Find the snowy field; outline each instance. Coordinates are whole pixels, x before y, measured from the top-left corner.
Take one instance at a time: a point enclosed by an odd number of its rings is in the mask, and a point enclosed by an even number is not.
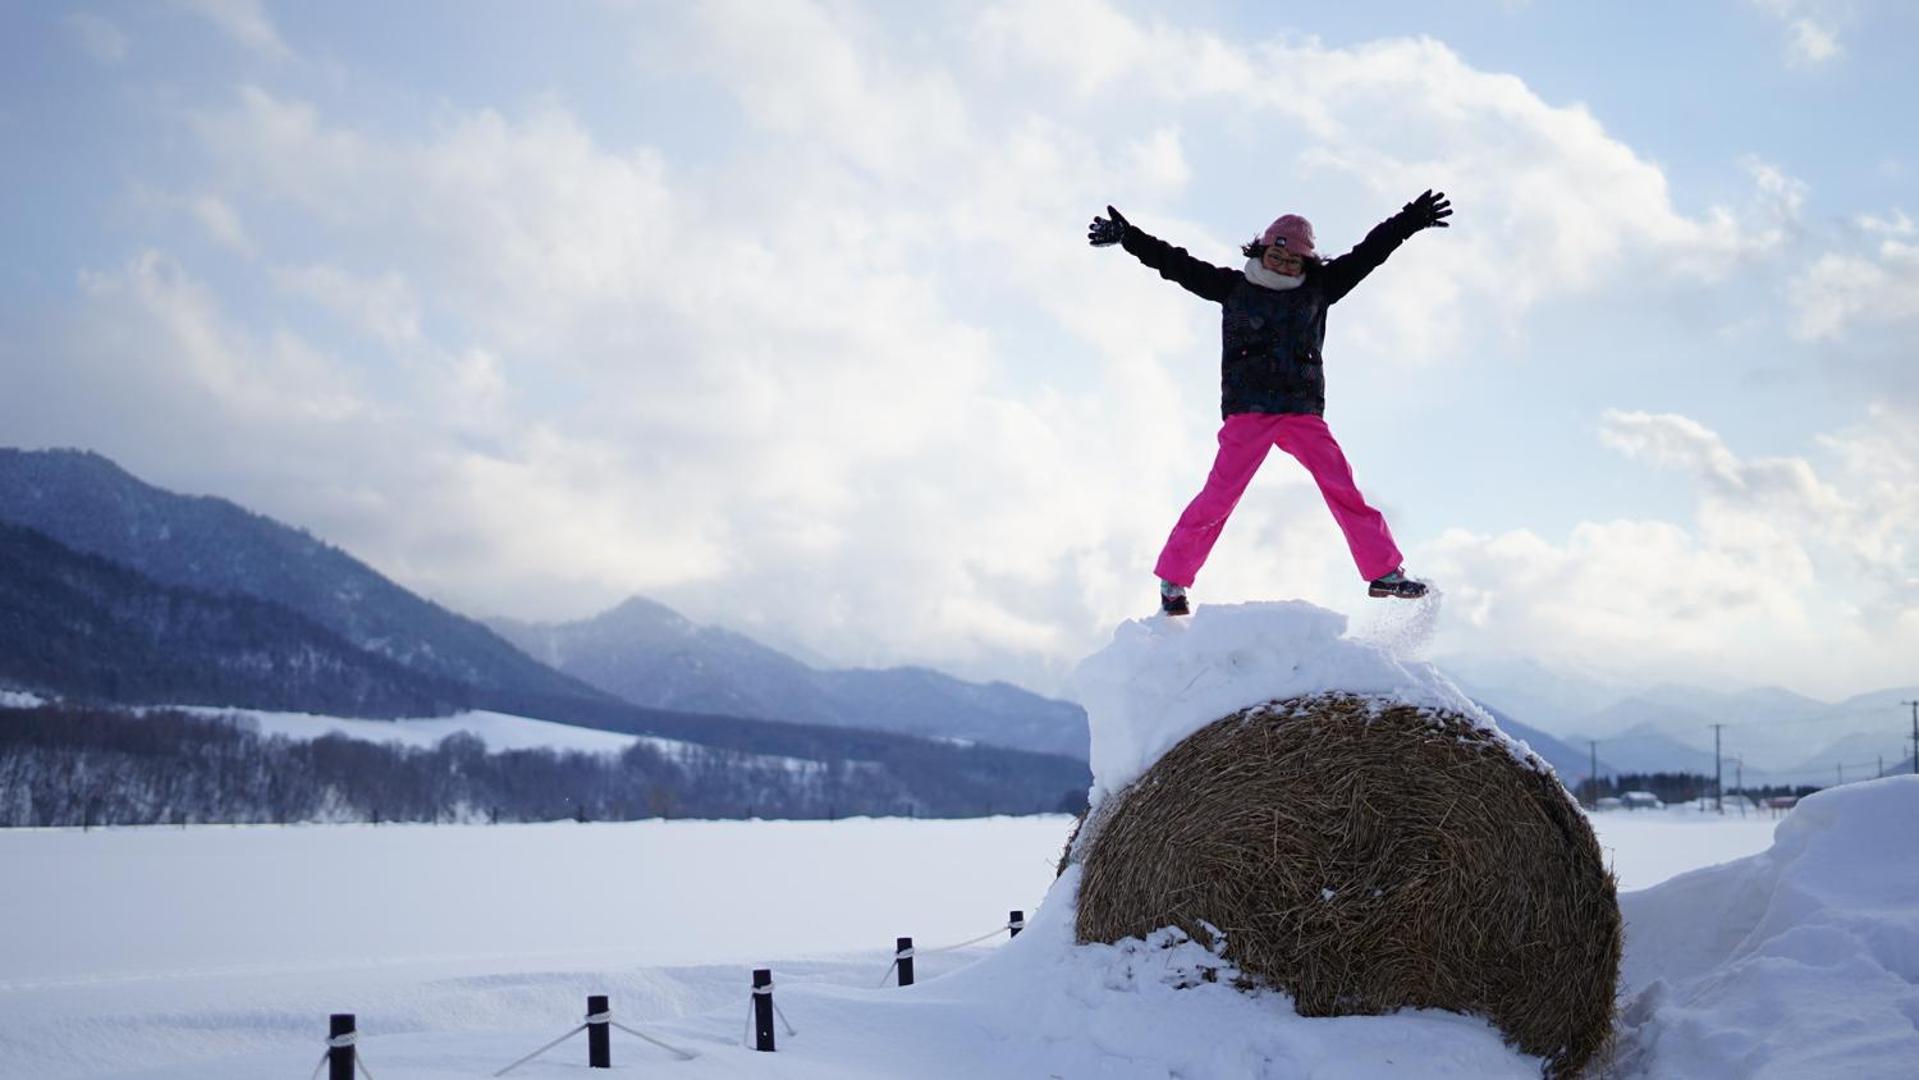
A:
[[[1480,1022],[1441,1014],[1303,1021],[1272,996],[1248,997],[1213,986],[1174,991],[1164,980],[1213,962],[1192,945],[1170,950],[1066,949],[1060,913],[1037,914],[1070,820],[1052,817],[966,821],[660,822],[510,826],[280,826],[0,831],[0,1076],[250,1078],[310,1075],[328,1012],[357,1012],[367,1061],[377,1077],[485,1077],[578,1023],[587,993],[611,994],[616,1017],[700,1053],[689,1063],[615,1032],[615,1073],[661,1077],[1328,1076],[1428,1076],[1531,1076],[1535,1069]],[[1643,889],[1683,871],[1765,850],[1775,822],[1674,812],[1601,814],[1595,821],[1624,886]],[[1685,981],[1716,961],[1666,940],[1685,931],[1684,911],[1718,919],[1727,902],[1711,871],[1624,899],[1631,926],[1627,971],[1648,983],[1666,963],[1667,994],[1711,995]],[[771,1056],[741,1048],[750,968],[772,966],[783,1011],[798,1030]],[[926,950],[989,932],[1017,907],[1035,922],[1011,949],[1002,933],[983,946],[916,957],[921,986],[880,989],[894,936],[910,935]],[[1664,1035],[1701,1077],[1757,1075],[1709,1068],[1713,1011]],[[511,1076],[578,1076],[586,1051],[578,1038]],[[1901,812],[1912,825],[1918,784],[1859,813]],[[1854,979],[1860,962],[1826,928],[1819,939]],[[1638,955],[1639,936],[1659,934],[1659,962]],[[1907,984],[1908,1047],[1919,1002]],[[1815,1059],[1792,1076],[1824,1076]]]
[[[531,749],[616,754],[642,740],[668,751],[687,745],[674,740],[599,730],[488,711],[464,711],[447,717],[382,720],[346,718],[312,714],[197,706],[159,706],[163,708],[201,715],[239,719],[264,735],[309,741],[332,733],[360,740],[431,749],[449,735],[466,734],[480,738],[491,752]]]
[[[1307,1020],[1280,993],[1239,993],[1222,958],[1178,939],[1076,947],[1071,940],[1077,868],[1053,884],[1066,817],[962,821],[660,822],[483,826],[278,826],[0,831],[0,1076],[242,1080],[313,1075],[330,1012],[358,1014],[366,1063],[380,1079],[487,1077],[580,1022],[588,994],[610,995],[614,1018],[697,1054],[687,1061],[616,1031],[615,1074],[700,1080],[748,1076],[817,1080],[1036,1078],[1188,1080],[1538,1077],[1541,1063],[1510,1050],[1486,1021],[1436,1011]],[[1908,1077],[1919,1053],[1919,777],[1893,777],[1819,793],[1780,821],[1681,810],[1601,813],[1593,822],[1621,885],[1626,929],[1619,1050],[1604,1075],[1619,1080]],[[1199,725],[1242,706],[1329,689],[1477,714],[1430,665],[1402,657],[1403,633],[1382,644],[1345,637],[1343,618],[1302,603],[1199,607],[1189,620],[1135,620],[1075,675],[1093,726],[1094,795],[1117,790]],[[494,740],[611,739],[529,728],[517,718],[470,714],[441,721],[369,725],[357,737],[436,739],[457,728]],[[771,966],[788,1031],[773,1055],[744,1048],[751,968]],[[512,1074],[530,1078],[581,1075],[585,1049],[578,1039]],[[919,985],[884,986],[894,938],[915,938]],[[340,722],[263,714],[262,729],[312,737]],[[1029,914],[1028,929],[1010,942],[1002,927],[1013,908]],[[1515,743],[1507,748],[1527,767],[1545,768]]]
[[[1588,815],[1622,891],[1646,888],[1687,871],[1763,852],[1771,845],[1774,831],[1780,820],[1765,813],[1751,813],[1746,816],[1706,814],[1690,809],[1611,811]]]

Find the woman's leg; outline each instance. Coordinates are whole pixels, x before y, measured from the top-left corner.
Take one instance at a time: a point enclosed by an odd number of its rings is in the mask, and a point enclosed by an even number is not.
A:
[[[1262,414],[1241,414],[1227,417],[1218,434],[1219,449],[1202,491],[1191,501],[1175,525],[1154,569],[1159,578],[1184,587],[1192,585],[1231,513],[1274,443],[1273,426],[1284,417]]]
[[[1299,460],[1310,471],[1335,519],[1344,534],[1361,576],[1371,581],[1401,567],[1403,558],[1382,515],[1367,503],[1357,487],[1345,455],[1322,418],[1310,415],[1286,415],[1275,434],[1276,445]]]

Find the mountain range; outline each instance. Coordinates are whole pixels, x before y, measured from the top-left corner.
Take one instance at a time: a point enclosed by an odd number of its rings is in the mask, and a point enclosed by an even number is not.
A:
[[[1777,686],[1722,690],[1667,683],[1637,683],[1626,677],[1554,668],[1534,660],[1452,656],[1437,664],[1479,702],[1513,713],[1590,756],[1589,740],[1595,743],[1601,772],[1714,772],[1714,725],[1718,726],[1719,762],[1729,786],[1738,774],[1751,783],[1822,784],[1876,774],[1910,767],[1912,722],[1908,702],[1919,699],[1919,685],[1891,687],[1828,703]]]
[[[211,702],[256,708],[386,717],[439,715],[466,703],[469,694],[459,684],[411,669],[384,655],[367,651],[280,604],[252,597],[163,585],[109,560],[70,549],[33,530],[0,522],[0,664],[9,678],[28,687],[65,696],[139,702]]]
[[[0,520],[33,529],[67,547],[111,561],[164,586],[256,598],[296,612],[365,651],[388,658],[410,670],[467,686],[501,704],[556,699],[613,699],[532,660],[480,624],[411,593],[337,547],[220,498],[183,496],[148,485],[99,454],[71,451],[26,452],[0,448]]]
[[[909,693],[897,701],[895,728],[850,726],[851,713],[818,723],[805,716],[729,714],[712,698],[693,709],[638,705],[539,662],[485,625],[416,596],[338,548],[222,499],[179,495],[144,483],[97,453],[0,450],[0,657],[0,685],[91,703],[245,706],[375,717],[430,715],[471,708],[678,740],[729,752],[856,765],[887,773],[871,789],[908,787],[913,803],[935,812],[1052,810],[1089,782],[1084,758],[1019,750],[958,737],[924,738],[923,716],[949,714],[972,692],[956,681],[907,673],[902,682],[935,690],[924,704]],[[1058,722],[1072,741],[1072,708],[1009,688],[982,687],[980,713],[1001,710],[1009,729],[1021,727],[1020,707],[1034,709],[1033,727]]]
[[[378,717],[437,715],[463,708],[482,708],[594,727],[661,735],[742,752],[796,756],[919,753],[922,746],[1034,752],[1050,760],[1087,759],[1086,717],[1080,708],[1003,683],[971,684],[923,667],[835,671],[809,665],[730,630],[698,625],[659,603],[637,596],[593,618],[553,624],[471,619],[413,594],[338,548],[222,499],[179,495],[148,485],[97,453],[0,451],[0,684],[107,701],[202,703]],[[1742,766],[1747,780],[1809,782],[1907,760],[1900,702],[1919,699],[1919,686],[1887,689],[1831,705],[1777,687],[1724,691],[1552,667],[1531,659],[1455,658],[1438,665],[1570,779],[1586,774],[1596,741],[1601,772],[1713,771],[1713,726],[1717,723],[1728,781]]]
[[[920,666],[872,670],[819,670],[733,631],[697,625],[664,605],[638,596],[594,618],[561,624],[535,624],[495,618],[489,625],[532,657],[624,700],[653,707],[895,731],[919,736],[1014,747],[1087,759],[1089,752],[1087,717],[1078,705],[1042,698],[1008,683],[972,684]]]

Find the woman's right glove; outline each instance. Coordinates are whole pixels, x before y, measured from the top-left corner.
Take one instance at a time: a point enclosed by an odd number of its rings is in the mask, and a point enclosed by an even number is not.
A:
[[[1091,245],[1097,247],[1109,246],[1121,242],[1130,226],[1126,219],[1110,204],[1106,209],[1108,217],[1104,218],[1095,216],[1088,228],[1088,240]]]

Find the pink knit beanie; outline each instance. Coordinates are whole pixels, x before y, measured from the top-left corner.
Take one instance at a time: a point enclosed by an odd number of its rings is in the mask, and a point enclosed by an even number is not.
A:
[[[1287,251],[1310,257],[1315,255],[1314,236],[1311,224],[1304,217],[1294,214],[1286,214],[1277,219],[1260,235],[1260,243],[1269,246],[1279,242]]]

